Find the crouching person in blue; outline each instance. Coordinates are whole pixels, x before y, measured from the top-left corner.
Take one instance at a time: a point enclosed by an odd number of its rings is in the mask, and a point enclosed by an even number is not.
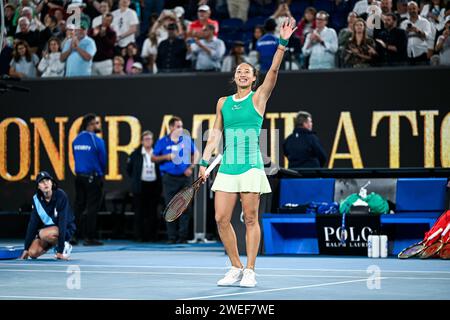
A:
[[[55,247],[55,258],[65,260],[69,258],[72,248],[68,241],[71,239],[76,229],[72,212],[67,194],[63,190],[58,188],[56,183],[49,173],[44,171],[39,173],[36,180],[37,186],[37,191],[33,198],[33,209],[28,226],[25,240],[24,251],[21,257],[23,259],[31,258],[35,259],[44,254],[53,247]]]

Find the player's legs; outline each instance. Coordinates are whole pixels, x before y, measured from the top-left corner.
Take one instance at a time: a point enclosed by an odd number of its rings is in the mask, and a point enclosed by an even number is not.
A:
[[[35,239],[28,250],[28,253],[31,258],[35,259],[46,253],[51,247],[57,244],[59,233],[58,227],[54,226],[52,227],[48,227],[40,230],[39,234],[39,238]]]
[[[40,239],[35,239],[32,243],[28,250],[28,254],[30,258],[35,259],[41,256],[42,255],[49,249],[50,245],[46,242]]]
[[[261,233],[258,218],[259,205],[260,201],[260,197],[259,193],[252,193],[249,192],[245,193],[240,193],[241,198],[242,206],[246,228],[246,242],[247,260],[247,264],[246,268],[251,269],[255,269],[255,263],[259,248],[260,242]]]
[[[58,227],[54,226],[50,227],[49,227],[41,229],[39,233],[39,238],[45,242],[53,246],[57,244],[59,235],[59,231]]]
[[[219,191],[216,191],[215,196],[215,219],[217,224],[219,235],[223,244],[227,254],[233,266],[237,268],[241,268],[243,267],[239,257],[236,234],[231,224],[231,219],[235,204],[238,197],[238,193],[231,193]]]

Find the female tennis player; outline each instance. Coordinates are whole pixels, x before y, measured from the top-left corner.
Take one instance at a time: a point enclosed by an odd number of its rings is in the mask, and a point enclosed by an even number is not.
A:
[[[230,286],[239,283],[241,287],[252,287],[256,285],[255,263],[260,241],[260,229],[258,218],[260,195],[264,193],[270,193],[271,189],[265,173],[262,158],[259,147],[259,137],[267,102],[276,83],[278,73],[288,41],[295,30],[295,20],[287,18],[281,26],[279,44],[274,55],[272,63],[263,83],[257,90],[253,91],[257,77],[257,72],[254,66],[247,63],[242,63],[237,66],[234,75],[234,82],[238,90],[234,95],[220,98],[217,103],[214,127],[210,132],[200,165],[199,177],[205,182],[207,177],[205,170],[208,165],[213,151],[218,146],[224,130],[225,145],[223,159],[211,190],[215,191],[215,218],[217,223],[219,234],[232,265],[231,269],[226,274],[224,278],[218,281],[218,286]],[[236,235],[230,222],[233,210],[239,196],[241,200],[246,228],[247,263],[245,269],[239,257]]]

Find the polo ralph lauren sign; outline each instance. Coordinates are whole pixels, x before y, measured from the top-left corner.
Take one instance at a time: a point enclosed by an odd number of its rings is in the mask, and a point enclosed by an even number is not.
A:
[[[380,230],[380,216],[371,214],[360,214],[356,215],[348,214],[345,218],[345,231],[342,233],[342,215],[337,214],[335,215],[317,215],[316,219],[316,223],[320,254],[341,255],[367,255],[367,242],[368,236]]]

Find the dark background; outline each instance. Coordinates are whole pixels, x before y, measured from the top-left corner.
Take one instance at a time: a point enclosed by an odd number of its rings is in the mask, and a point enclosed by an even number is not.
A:
[[[406,119],[401,119],[400,142],[400,167],[423,167],[423,117],[418,113],[422,110],[439,110],[439,115],[435,117],[435,167],[441,167],[440,144],[441,122],[450,109],[448,84],[450,79],[450,68],[417,67],[386,69],[316,71],[281,73],[276,87],[268,103],[266,112],[295,112],[299,110],[309,111],[313,116],[314,126],[328,155],[330,155],[341,111],[351,112],[364,167],[389,167],[388,119],[384,118],[378,126],[376,138],[370,136],[373,111],[402,110],[416,110],[419,136],[412,136],[411,126]],[[28,119],[32,117],[45,117],[54,140],[58,144],[58,127],[53,118],[66,115],[70,119],[66,124],[66,138],[69,129],[75,119],[91,111],[102,117],[114,115],[129,115],[139,119],[143,130],[150,128],[158,137],[164,114],[173,114],[181,116],[187,129],[191,130],[193,114],[210,114],[215,112],[216,102],[219,97],[234,93],[230,74],[189,74],[74,79],[30,80],[14,83],[30,88],[30,93],[8,92],[0,96],[0,121],[9,117],[20,117],[29,124],[31,143],[31,168],[27,178],[18,182],[8,182],[0,178],[0,210],[16,210],[23,205],[31,202],[31,197],[34,192],[34,182],[30,181],[30,175],[34,173],[33,158],[33,126]],[[18,167],[18,131],[13,124],[8,131],[8,156],[7,160],[9,172],[16,174]],[[121,173],[124,177],[124,181],[107,181],[105,191],[129,188],[125,170],[126,155],[119,152]],[[68,165],[67,140],[66,142],[66,180],[59,183],[69,194],[73,196],[73,177]],[[54,173],[41,142],[41,169]],[[119,143],[126,144],[129,140],[129,128],[121,127]],[[351,160],[335,160],[335,167],[351,167]],[[284,134],[284,120],[280,118],[276,123],[282,139]],[[342,138],[338,152],[348,152]],[[108,136],[106,123],[103,122],[105,142]],[[268,128],[270,121],[264,120],[264,127]]]

